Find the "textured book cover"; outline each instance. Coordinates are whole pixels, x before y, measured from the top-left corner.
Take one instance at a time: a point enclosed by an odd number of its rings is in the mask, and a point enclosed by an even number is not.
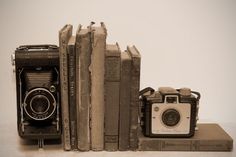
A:
[[[91,32],[89,28],[87,29],[82,29],[82,26],[80,25],[77,30],[76,35],[76,70],[77,78],[76,82],[77,86],[77,90],[76,97],[78,110],[77,108],[77,123],[78,145],[78,149],[82,151],[86,151],[90,150],[90,115],[90,111],[91,101],[90,97],[91,93],[91,76],[90,72],[89,67],[91,63]]]
[[[128,45],[127,50],[130,55],[132,59],[131,70],[131,94],[130,113],[130,150],[136,150],[138,147],[138,139],[137,135],[138,127],[138,121],[139,103],[139,93],[140,75],[140,70],[141,58],[140,54],[136,48],[135,46],[129,47]]]
[[[123,151],[128,150],[129,150],[130,123],[130,102],[131,86],[131,66],[132,60],[129,54],[126,51],[121,53],[121,71],[120,90],[120,104],[119,123],[119,150]]]
[[[118,44],[114,44],[114,45],[107,44],[106,48],[105,59],[105,122],[104,143],[104,149],[108,151],[114,151],[118,150],[119,119],[119,113],[120,83],[120,72],[121,60],[120,56],[121,56],[120,50]]]
[[[71,37],[69,40],[67,48],[68,54],[68,73],[69,95],[69,109],[70,127],[70,135],[71,149],[73,150],[77,150],[77,121],[76,123],[77,118],[76,115],[77,115],[76,108],[76,87],[75,82],[76,78],[75,71],[75,62],[76,58],[75,49],[75,36],[71,36]]]
[[[68,59],[67,48],[67,44],[69,40],[72,35],[72,25],[65,25],[59,32],[59,46],[60,74],[61,93],[61,103],[62,121],[63,143],[65,151],[66,150],[70,150],[71,148],[70,141],[70,137],[69,118],[69,107],[68,88]]]
[[[92,39],[92,44],[91,65],[91,149],[94,150],[103,150],[104,148],[104,95],[104,62],[106,47],[106,38],[107,34],[105,26],[102,22],[100,27],[92,27],[93,30],[91,35]]]
[[[190,138],[154,138],[144,137],[141,131],[141,129],[139,129],[139,150],[142,151],[231,151],[233,147],[233,139],[217,124],[198,124],[198,130],[196,131],[194,136]]]

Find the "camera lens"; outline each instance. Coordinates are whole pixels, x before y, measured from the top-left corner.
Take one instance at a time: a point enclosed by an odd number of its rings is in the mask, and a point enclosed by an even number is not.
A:
[[[32,119],[33,120],[44,120],[48,119],[52,116],[56,109],[56,100],[52,93],[48,90],[44,88],[35,88],[27,93],[24,100],[24,110],[28,118]]]
[[[167,109],[167,110],[163,112],[162,116],[162,120],[165,125],[168,126],[174,126],[178,124],[180,120],[180,115],[178,111],[174,109]]]
[[[41,114],[46,112],[49,108],[49,101],[45,96],[41,95],[36,95],[33,99],[32,97],[31,105],[32,111],[38,114]]]

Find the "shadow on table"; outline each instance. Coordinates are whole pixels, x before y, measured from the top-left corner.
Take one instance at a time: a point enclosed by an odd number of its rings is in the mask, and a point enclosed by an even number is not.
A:
[[[42,148],[39,147],[39,145],[38,140],[28,140],[20,138],[19,139],[19,149],[22,151],[27,151],[44,150],[59,150],[63,149],[62,146],[61,141],[60,139],[54,140],[44,140],[44,143]]]

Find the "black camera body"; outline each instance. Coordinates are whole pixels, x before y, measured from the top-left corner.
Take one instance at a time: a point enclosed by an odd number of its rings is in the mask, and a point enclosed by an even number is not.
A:
[[[21,137],[27,139],[36,139],[40,140],[49,139],[60,139],[61,137],[60,97],[59,65],[59,48],[55,45],[24,45],[26,46],[21,46],[16,49],[14,56],[16,80],[17,110],[17,118],[18,132]]]
[[[195,131],[196,125],[198,118],[198,113],[200,94],[197,92],[191,91],[189,88],[175,89],[168,87],[163,87],[156,91],[151,88],[147,88],[140,92],[141,98],[140,96],[141,103],[140,118],[140,122],[143,134],[148,137],[189,137],[193,136]]]

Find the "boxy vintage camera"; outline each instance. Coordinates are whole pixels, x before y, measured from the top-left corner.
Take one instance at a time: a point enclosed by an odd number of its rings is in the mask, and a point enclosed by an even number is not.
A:
[[[17,103],[17,118],[18,132],[21,137],[27,139],[38,139],[42,146],[44,139],[60,139],[61,135],[60,101],[59,62],[59,51],[57,46],[53,45],[27,45],[18,47],[13,55],[13,62],[15,66],[16,81]]]
[[[190,137],[194,135],[196,125],[198,118],[198,111],[199,105],[200,93],[192,91],[189,88],[175,89],[168,87],[163,87],[156,91],[150,87],[140,91],[141,112],[140,115],[141,125],[142,131],[145,136],[152,137]]]

